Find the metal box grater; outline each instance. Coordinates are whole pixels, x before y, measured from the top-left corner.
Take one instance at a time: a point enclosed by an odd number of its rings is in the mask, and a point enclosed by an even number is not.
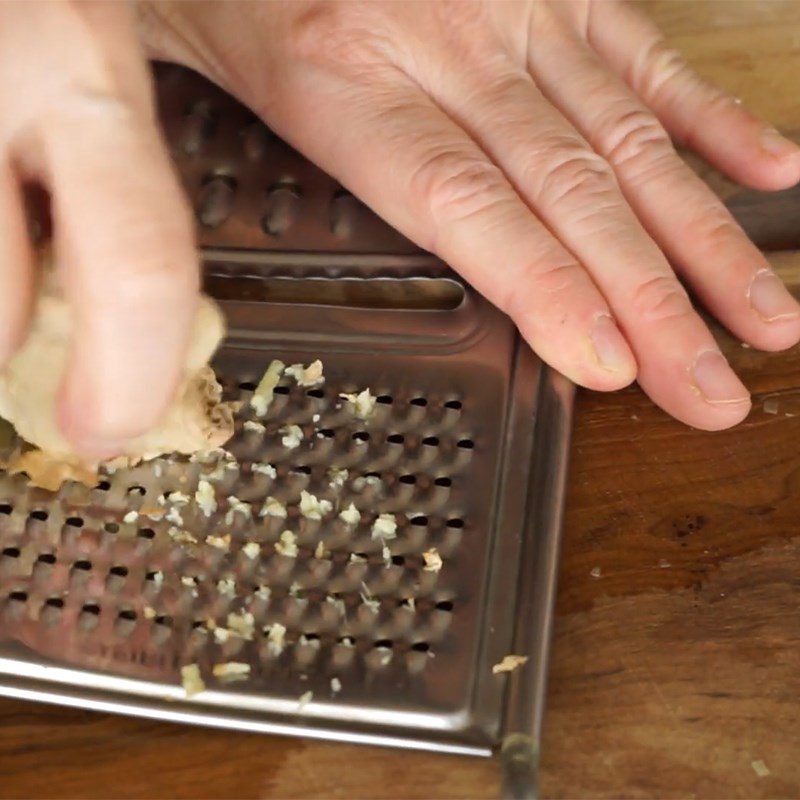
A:
[[[243,423],[253,415],[246,401],[230,449],[239,465],[215,476],[216,511],[208,518],[192,503],[181,507],[182,527],[198,541],[175,542],[172,521],[144,517],[160,495],[193,494],[205,465],[189,459],[166,459],[109,475],[94,490],[69,483],[56,495],[28,486],[23,476],[0,475],[0,694],[96,709],[228,728],[486,755],[502,745],[506,795],[532,796],[545,680],[572,401],[572,386],[541,364],[521,341],[510,320],[461,283],[443,264],[414,247],[216,87],[177,67],[156,71],[162,119],[187,191],[196,204],[208,291],[221,301],[231,329],[215,365],[228,397],[247,401],[270,360],[325,363],[325,384],[307,390],[283,378],[264,430]],[[187,698],[180,684],[180,666],[196,662],[206,677],[214,664],[231,661],[250,664],[249,678],[232,684],[206,679],[208,690]],[[257,509],[269,494],[288,506],[287,520],[235,513],[233,496]],[[299,516],[296,506],[301,489],[332,502],[335,510],[319,521]],[[374,415],[362,421],[339,394],[369,388],[377,398]],[[217,634],[229,615],[253,614],[254,638]],[[374,538],[371,526],[380,513],[395,515],[396,537]],[[493,674],[492,667],[510,653],[528,656],[527,663],[509,674]],[[296,533],[298,552],[293,558],[275,548],[285,527]],[[358,526],[346,526],[335,513],[352,502],[363,512]],[[277,623],[286,627],[283,649],[271,646],[267,633]],[[299,447],[284,447],[285,425],[303,429]],[[349,470],[342,488],[331,486],[331,466]],[[434,572],[423,554],[435,548],[443,562]],[[230,534],[230,546],[214,546],[206,538]]]

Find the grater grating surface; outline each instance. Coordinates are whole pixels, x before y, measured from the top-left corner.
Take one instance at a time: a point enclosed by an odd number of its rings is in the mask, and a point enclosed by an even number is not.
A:
[[[208,517],[190,499],[215,466],[186,459],[166,459],[109,475],[95,490],[69,483],[56,495],[27,486],[23,476],[0,476],[0,693],[191,722],[485,754],[509,731],[536,737],[541,713],[571,400],[570,386],[538,363],[505,317],[461,284],[443,265],[405,241],[213,87],[171,66],[158,79],[162,114],[185,185],[197,204],[205,253],[206,286],[225,308],[231,332],[215,363],[228,398],[245,400],[230,449],[237,464],[213,475],[216,510]],[[290,363],[323,359],[326,381],[306,389],[284,377],[260,431],[247,400],[273,358]],[[374,415],[362,421],[339,395],[369,387],[378,398]],[[180,685],[180,667],[197,662],[209,690],[186,699]],[[304,518],[297,508],[302,490],[333,505],[322,521]],[[213,666],[227,661],[249,664],[246,680],[223,684],[211,676]],[[512,676],[492,675],[491,667],[510,652],[529,655],[529,663]],[[397,535],[383,539],[372,534],[379,514],[394,514]],[[287,519],[257,514],[268,496],[287,506]],[[352,502],[362,511],[361,523],[349,527],[336,515]],[[287,425],[300,425],[303,439],[290,450],[283,441]],[[349,470],[342,487],[331,486],[330,467]],[[284,529],[296,536],[297,554],[281,543]],[[441,570],[431,570],[424,553],[441,556]],[[286,631],[282,649],[274,645],[282,625]]]

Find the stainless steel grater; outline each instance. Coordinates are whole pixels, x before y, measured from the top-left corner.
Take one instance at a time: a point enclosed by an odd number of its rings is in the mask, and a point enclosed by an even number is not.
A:
[[[156,718],[240,729],[483,755],[502,749],[506,795],[532,797],[544,691],[572,399],[569,382],[542,366],[521,341],[510,321],[467,287],[445,266],[401,237],[218,89],[185,70],[165,66],[157,72],[161,113],[181,176],[197,207],[207,290],[221,300],[231,331],[215,365],[228,398],[244,400],[231,450],[237,465],[216,467],[193,459],[165,459],[108,475],[95,489],[69,483],[56,495],[28,486],[24,476],[0,475],[0,694]],[[248,401],[267,365],[277,357],[287,363],[323,360],[326,381],[313,388],[282,378],[263,431]],[[302,490],[332,505],[321,521],[303,517],[296,508]],[[341,395],[367,389],[377,398],[374,413],[363,421]],[[197,663],[208,688],[188,698],[181,684],[180,668]],[[211,471],[216,509],[208,516],[190,499]],[[215,680],[213,666],[231,662],[250,666],[244,681]],[[398,528],[392,538],[375,537],[372,525],[379,514],[392,514]],[[507,654],[527,655],[528,661],[509,674],[492,672]],[[257,514],[268,496],[288,508],[286,519]],[[354,527],[337,516],[353,502],[362,518]],[[253,638],[232,633],[231,620],[247,620]],[[303,432],[295,448],[283,441],[291,424]],[[281,546],[284,529],[295,536],[296,556]],[[332,485],[331,467],[349,471],[341,486]],[[273,633],[286,628],[281,647]]]

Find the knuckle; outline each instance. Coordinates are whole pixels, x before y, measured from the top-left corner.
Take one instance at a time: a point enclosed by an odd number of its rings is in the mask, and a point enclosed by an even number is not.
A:
[[[549,164],[545,165],[540,176],[537,194],[540,201],[550,206],[578,197],[604,195],[616,188],[616,180],[612,168],[604,158],[584,148],[575,148],[563,150],[552,157]]]
[[[666,275],[657,275],[641,282],[634,288],[631,301],[632,310],[637,317],[648,322],[663,322],[684,319],[694,313],[691,303],[686,292],[675,277]]]
[[[674,152],[670,139],[664,128],[652,114],[640,109],[633,109],[617,118],[609,127],[608,131],[601,137],[600,148],[612,166],[619,167],[658,160]]]
[[[433,152],[423,159],[410,178],[411,196],[418,198],[427,213],[431,215],[435,223],[451,222],[473,216],[488,207],[504,194],[504,178],[500,168],[475,155],[451,150],[440,149]]]
[[[674,83],[675,79],[687,72],[689,68],[683,57],[676,49],[667,46],[661,38],[655,40],[647,47],[642,56],[633,68],[630,77],[630,83],[638,94],[651,102],[657,100],[663,93],[665,89]]]
[[[583,277],[583,268],[574,260],[549,262],[546,266],[535,268],[530,271],[531,281],[535,290],[549,295],[567,292],[577,286]]]
[[[376,62],[388,41],[388,37],[381,35],[380,15],[373,14],[371,4],[342,3],[335,0],[318,0],[292,19],[287,41],[292,56],[303,61],[338,68],[342,71],[347,72]]]

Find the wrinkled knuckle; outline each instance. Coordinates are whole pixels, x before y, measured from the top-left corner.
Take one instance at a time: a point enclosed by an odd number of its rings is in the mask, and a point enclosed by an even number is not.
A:
[[[608,193],[616,188],[616,181],[612,168],[604,158],[590,151],[583,149],[577,149],[571,152],[564,152],[553,158],[550,164],[544,169],[539,192],[539,199],[546,204],[555,205],[575,197],[594,197]]]
[[[367,4],[343,3],[332,0],[318,0],[292,20],[287,41],[291,56],[303,62],[319,64],[346,72],[375,62],[383,39],[378,32],[380,27]]]
[[[674,84],[676,78],[683,74],[689,69],[687,64],[680,52],[665,45],[662,39],[653,43],[647,51],[642,61],[643,67],[633,76],[632,85],[639,95],[646,98],[651,102],[655,100],[664,92],[665,88]]]
[[[686,292],[676,278],[665,275],[657,275],[646,280],[636,286],[633,292],[631,303],[633,313],[638,318],[648,322],[661,322],[679,320],[685,318],[693,313],[693,308]]]
[[[440,223],[462,219],[472,216],[496,201],[498,194],[502,194],[504,179],[500,169],[478,157],[453,151],[439,150],[422,161],[411,177],[410,188],[413,196],[417,198],[436,223]]]
[[[549,295],[564,293],[569,294],[579,283],[584,275],[582,268],[576,261],[568,260],[551,262],[543,267],[534,268],[530,272],[530,276],[533,290],[539,293]]]
[[[698,212],[687,225],[685,233],[687,240],[708,243],[709,248],[716,248],[742,236],[742,231],[738,224],[728,211],[717,202],[713,207],[705,209],[698,209]]]
[[[601,144],[601,148],[611,165],[619,167],[658,160],[674,152],[669,136],[656,118],[646,111],[637,109],[622,116],[613,123]]]

